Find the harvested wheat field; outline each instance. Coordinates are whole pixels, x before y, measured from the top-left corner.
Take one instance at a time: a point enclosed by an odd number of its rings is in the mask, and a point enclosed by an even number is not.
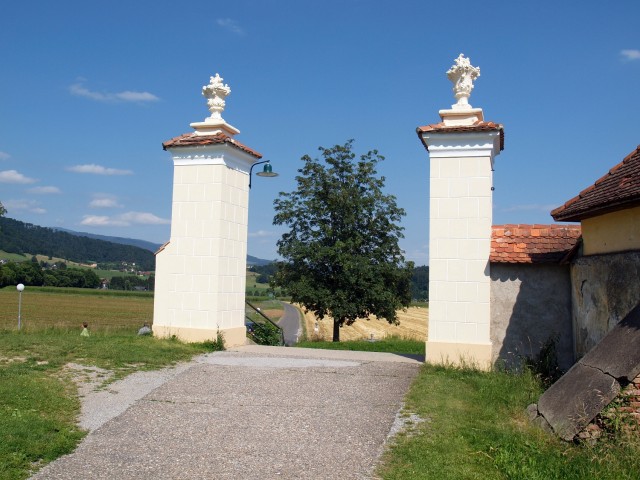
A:
[[[398,311],[399,325],[394,325],[372,316],[367,319],[359,319],[350,326],[345,325],[340,329],[340,341],[370,339],[372,334],[374,339],[381,339],[387,336],[393,336],[427,341],[428,308],[422,307],[410,307],[405,311]],[[304,313],[307,335],[310,340],[321,339],[331,342],[333,334],[333,319],[327,317],[318,321],[319,332],[315,332],[316,317],[312,312]]]

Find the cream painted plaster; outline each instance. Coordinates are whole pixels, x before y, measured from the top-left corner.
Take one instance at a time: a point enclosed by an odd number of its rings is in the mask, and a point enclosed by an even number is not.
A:
[[[581,221],[583,242],[583,251],[584,255],[592,255],[627,251],[634,250],[640,250],[640,207],[636,207],[601,215]]]
[[[161,338],[167,338],[175,336],[181,340],[189,343],[202,342],[209,340],[216,340],[217,336],[217,332],[207,328],[202,329],[196,328],[172,327],[154,325],[153,330],[154,335]],[[234,328],[221,329],[223,334],[226,347],[230,348],[240,346],[246,344],[246,329],[243,325],[242,327]]]
[[[429,340],[426,343],[426,362],[434,364],[442,364],[460,366],[471,366],[486,370],[491,369],[492,353],[492,346],[490,343],[486,344],[462,343],[436,342]],[[430,318],[432,313],[430,308]]]
[[[170,149],[174,162],[174,177],[171,234],[170,243],[156,255],[156,282],[153,329],[158,337],[177,336],[187,342],[215,339],[218,331],[223,333],[228,346],[244,345],[246,330],[244,326],[248,208],[249,198],[248,173],[256,158],[227,145],[206,146]]]
[[[430,237],[429,241],[430,257],[430,316],[426,359],[431,362],[471,363],[484,368],[490,366],[492,353],[490,337],[490,270],[489,261],[492,218],[492,169],[494,157],[499,153],[499,132],[472,132],[440,133],[436,131],[424,133],[423,138],[429,147],[430,161]]]

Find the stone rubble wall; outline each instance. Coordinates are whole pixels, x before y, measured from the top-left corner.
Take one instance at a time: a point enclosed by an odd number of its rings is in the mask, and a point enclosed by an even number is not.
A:
[[[575,355],[576,359],[581,358],[601,341],[640,301],[640,251],[622,253],[584,256],[573,261],[570,270],[571,280],[572,314]]]

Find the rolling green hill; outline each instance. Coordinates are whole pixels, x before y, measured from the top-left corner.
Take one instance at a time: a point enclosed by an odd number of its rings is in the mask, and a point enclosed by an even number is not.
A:
[[[151,251],[139,247],[90,238],[22,222],[8,218],[0,217],[0,250],[10,253],[21,254],[42,255],[61,258],[78,263],[97,263],[120,262],[135,263],[139,270],[150,271],[155,270],[155,256]]]

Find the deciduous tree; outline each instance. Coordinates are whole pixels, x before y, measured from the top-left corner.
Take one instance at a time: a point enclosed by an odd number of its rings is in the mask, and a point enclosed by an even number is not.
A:
[[[340,327],[345,324],[349,325],[372,314],[391,323],[397,323],[396,311],[409,305],[411,298],[410,284],[413,267],[412,262],[406,262],[398,243],[404,229],[398,224],[406,212],[397,206],[395,197],[383,193],[385,178],[377,175],[376,166],[383,158],[374,150],[355,158],[352,140],[343,145],[320,149],[322,159],[313,159],[307,155],[301,158],[304,164],[296,178],[297,188],[290,193],[281,192],[275,203],[274,225],[287,225],[289,229],[278,242],[278,251],[284,261],[278,262],[278,270],[273,281],[274,285],[284,287],[293,300],[321,319],[328,315],[333,318],[333,341],[339,341]]]

